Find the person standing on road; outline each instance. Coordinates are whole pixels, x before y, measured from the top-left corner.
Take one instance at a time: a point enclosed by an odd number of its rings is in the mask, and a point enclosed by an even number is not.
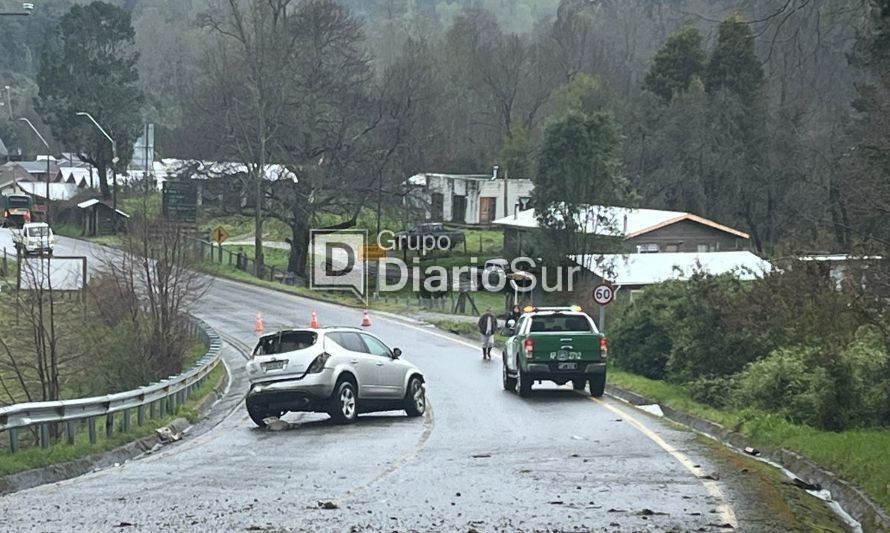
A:
[[[484,314],[480,316],[477,326],[481,335],[482,349],[483,359],[490,359],[493,345],[493,340],[494,334],[497,328],[497,319],[493,314],[491,309],[489,306]]]

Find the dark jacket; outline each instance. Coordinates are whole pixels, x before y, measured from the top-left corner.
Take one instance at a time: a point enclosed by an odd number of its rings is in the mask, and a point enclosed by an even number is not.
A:
[[[491,313],[485,313],[481,315],[477,323],[477,326],[481,334],[486,334],[486,326],[490,324],[490,329],[489,334],[494,334],[497,330],[498,325],[496,317]]]

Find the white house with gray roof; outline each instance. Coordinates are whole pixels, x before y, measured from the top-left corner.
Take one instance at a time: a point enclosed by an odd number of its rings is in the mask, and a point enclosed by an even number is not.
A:
[[[490,224],[496,219],[526,209],[530,200],[533,184],[531,179],[523,178],[495,178],[494,175],[421,173],[410,177],[406,182],[407,192],[405,204],[421,211],[425,220],[469,225]]]

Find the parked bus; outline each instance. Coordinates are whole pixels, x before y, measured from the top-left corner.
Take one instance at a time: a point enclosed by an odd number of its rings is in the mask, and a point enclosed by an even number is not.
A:
[[[0,195],[0,212],[4,216],[0,220],[0,225],[20,228],[32,220],[32,198],[24,194],[14,194],[8,194]]]

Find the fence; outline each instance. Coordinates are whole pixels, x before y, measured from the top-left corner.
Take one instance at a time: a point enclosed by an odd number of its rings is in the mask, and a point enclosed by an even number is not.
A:
[[[194,318],[189,325],[190,333],[202,341],[207,348],[206,354],[190,369],[180,374],[134,390],[103,396],[62,401],[22,403],[0,408],[0,433],[8,433],[9,452],[16,453],[20,448],[20,430],[30,430],[41,448],[48,448],[52,442],[51,427],[63,430],[65,442],[74,445],[78,426],[86,425],[91,445],[97,442],[97,419],[104,418],[105,434],[110,438],[115,430],[115,416],[120,414],[119,431],[129,432],[134,411],[137,426],[144,425],[145,419],[175,413],[178,407],[185,403],[195,390],[205,383],[212,370],[219,364],[221,344],[218,336],[206,323]]]
[[[295,285],[300,281],[295,274],[286,270],[269,265],[265,266],[261,272],[257,272],[256,263],[254,259],[241,251],[234,252],[222,246],[203,240],[198,240],[202,258],[214,262],[227,265],[250,274],[259,279],[272,282],[276,282],[288,285]]]

